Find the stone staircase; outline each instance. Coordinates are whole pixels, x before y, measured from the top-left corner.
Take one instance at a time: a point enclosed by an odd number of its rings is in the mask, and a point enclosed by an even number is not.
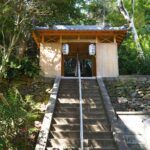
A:
[[[63,149],[67,150],[80,149],[80,128],[79,97],[79,93],[78,80],[74,79],[62,79],[60,85],[57,101],[52,122],[50,129],[49,138],[47,144],[47,150],[63,150]],[[87,80],[83,79],[82,82],[83,109],[83,123],[84,135],[83,133],[84,139],[84,149],[91,150],[117,150],[117,148],[115,142],[114,142],[112,133],[110,130],[110,126],[107,119],[106,115],[101,98],[98,85],[96,80],[92,79]]]

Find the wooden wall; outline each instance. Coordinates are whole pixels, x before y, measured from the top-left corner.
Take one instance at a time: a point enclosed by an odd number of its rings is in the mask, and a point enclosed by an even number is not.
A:
[[[40,47],[40,60],[41,74],[42,76],[49,77],[61,76],[61,43],[46,43],[42,44],[41,42]]]
[[[95,74],[99,77],[115,77],[119,76],[118,61],[117,44],[115,43],[97,43],[96,46],[96,67],[97,73]]]
[[[119,76],[118,63],[118,62],[117,43],[97,43],[96,46],[96,63],[93,67],[95,68],[93,72],[93,75],[95,75],[94,71],[95,73],[96,71],[96,76],[101,77],[115,77]],[[40,61],[41,71],[41,75],[47,77],[51,77],[60,76],[64,74],[60,71],[63,71],[62,62],[60,62],[64,59],[62,59],[61,48],[61,43],[59,42],[55,43],[48,43],[40,44]],[[76,43],[71,45],[74,47],[79,46],[79,48],[80,54],[84,55],[85,58],[86,54],[82,53],[85,45],[86,48],[88,44],[86,44],[80,45]],[[74,53],[70,53],[73,54],[70,56],[74,55]],[[94,58],[93,62],[95,60]]]

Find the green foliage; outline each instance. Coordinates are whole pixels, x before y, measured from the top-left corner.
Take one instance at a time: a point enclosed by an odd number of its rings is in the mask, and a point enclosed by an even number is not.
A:
[[[10,59],[6,64],[6,68],[7,68],[3,74],[3,78],[5,78],[9,80],[11,80],[15,78],[20,78],[18,77],[25,76],[30,78],[34,78],[39,75],[39,71],[40,71],[38,63],[38,60],[34,58],[24,57],[24,58],[20,60],[19,58],[14,55],[13,54],[10,58]]]
[[[3,72],[3,77],[10,80],[14,78],[15,78],[19,77],[20,73],[20,69],[21,65],[20,64],[19,59],[17,59],[17,57],[13,55],[13,56],[10,57],[10,59],[6,64],[7,68],[6,66],[7,70],[6,68],[5,72]]]
[[[37,76],[38,74],[39,76],[39,72],[40,70],[38,65],[38,61],[35,59],[29,59],[28,57],[24,57],[22,61],[21,62],[21,70],[22,74],[23,74],[27,76],[32,78]]]
[[[6,97],[1,98],[0,105],[0,117],[1,115],[0,122],[0,138],[1,144],[0,142],[1,147],[3,144],[3,149],[7,148],[14,149],[15,149],[12,141],[20,131],[21,127],[24,126],[27,119],[27,111],[25,110],[25,106],[26,104],[22,97],[21,96],[19,92],[16,88],[11,88],[13,89],[9,89],[5,96]]]
[[[134,38],[129,34],[128,35],[122,44],[119,49],[119,64],[120,74],[138,74],[149,75],[150,73],[150,50],[149,52],[150,46],[150,36],[149,34],[145,34],[147,33],[147,29],[145,28],[141,28],[141,30],[139,32],[139,37],[142,47],[144,51],[145,56],[145,60],[142,60],[137,57],[138,54],[137,53],[135,44],[132,39]]]
[[[33,100],[33,96],[31,95],[26,95],[25,98],[22,97],[19,92],[15,87],[12,88],[8,90],[5,95],[0,97],[0,136],[0,149],[7,149],[12,150],[10,149],[17,150],[22,150],[31,149],[28,139],[30,133],[39,131],[37,129],[33,127],[29,128],[30,124],[39,117],[38,110],[36,110],[35,104]]]
[[[31,36],[31,30],[34,25],[43,25],[41,26],[49,25],[49,26],[57,24],[100,24],[104,22],[113,26],[120,26],[126,24],[128,24],[119,11],[117,7],[116,0],[109,1],[97,0],[63,0],[59,1],[53,0],[48,0],[42,1],[38,0],[34,1],[16,0],[10,1],[0,1],[0,20],[1,24],[0,31],[0,75],[6,78],[11,79],[15,78],[20,75],[24,74],[29,77],[33,77],[38,74],[38,70],[37,63],[25,57],[20,63],[16,58],[11,59],[13,50],[17,56],[18,54],[19,48],[22,48],[23,43],[27,43]],[[140,39],[139,39],[145,54],[145,61],[141,62],[139,58],[137,58],[138,53],[136,52],[136,48],[133,42],[132,43],[133,39],[130,33],[119,50],[120,68],[120,74],[127,74],[149,74],[149,50],[150,40],[149,34],[150,28],[149,23],[150,25],[150,1],[144,0],[136,0],[134,10],[134,20]],[[132,1],[124,0],[124,4],[130,15],[132,11],[131,2]]]
[[[39,0],[35,2],[36,7],[35,18],[35,25],[43,25],[41,26],[47,25],[52,26],[50,25],[61,24],[80,24],[82,21],[84,15],[81,13],[82,5],[84,2],[84,0],[59,0],[61,1],[55,0],[49,0],[41,1]]]
[[[150,74],[150,49],[150,23],[149,25],[150,12],[148,8],[150,8],[150,1],[144,0],[137,0],[136,2],[135,0],[134,15],[134,20],[136,28],[138,32],[139,37],[139,41],[142,47],[144,53],[145,59],[146,60],[140,60],[140,57],[139,59],[137,51],[134,41],[133,43],[133,38],[130,32],[131,31],[129,31],[127,36],[122,44],[119,48],[119,66],[120,74]],[[116,9],[114,9],[114,12],[109,13],[107,17],[109,21],[113,26],[117,26],[125,24],[127,24],[127,23],[118,10],[116,5]],[[124,1],[124,3],[126,8],[129,12],[130,15],[131,13],[131,1],[125,0]],[[116,2],[116,0],[113,0],[113,2]]]

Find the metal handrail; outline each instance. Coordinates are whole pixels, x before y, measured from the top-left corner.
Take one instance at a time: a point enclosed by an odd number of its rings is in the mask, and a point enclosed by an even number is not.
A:
[[[82,106],[83,102],[82,97],[82,91],[81,78],[80,63],[78,56],[77,54],[77,58],[78,72],[79,86],[79,93],[80,107],[80,144],[81,150],[83,150],[84,145],[83,144],[83,138],[84,140],[83,135],[83,110]]]

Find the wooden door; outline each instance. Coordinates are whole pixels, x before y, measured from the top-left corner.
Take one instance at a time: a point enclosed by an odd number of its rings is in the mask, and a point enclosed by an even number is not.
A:
[[[78,54],[80,62],[80,63],[82,66],[81,72],[82,76],[91,76],[96,76],[96,61],[95,56],[90,56],[88,52],[88,49],[89,43],[70,43],[69,46],[69,54],[67,55],[63,55],[62,53],[62,76],[66,76],[66,63],[69,62],[70,62],[70,66],[74,67],[69,69],[71,70],[67,70],[71,72],[67,75],[68,77],[70,73],[70,76],[74,76],[73,72],[75,69],[75,62],[77,57],[77,53]],[[86,72],[87,71],[91,68],[91,75],[90,74],[86,74]],[[85,68],[82,67],[85,66]],[[85,73],[84,70],[86,70]]]

